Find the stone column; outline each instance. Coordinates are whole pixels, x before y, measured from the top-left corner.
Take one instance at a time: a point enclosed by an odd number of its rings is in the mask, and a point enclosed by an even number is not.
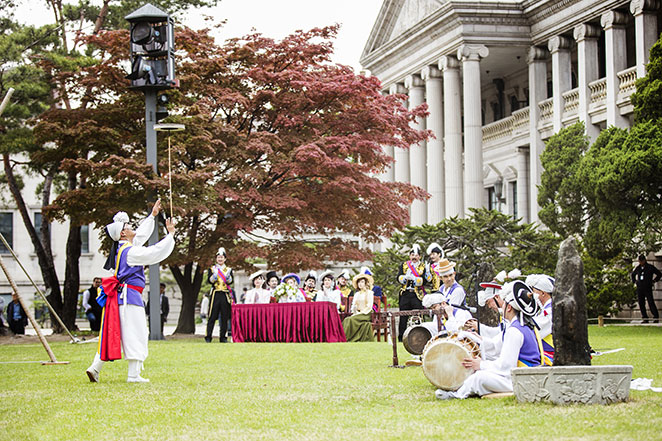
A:
[[[553,126],[554,132],[560,131],[562,127],[562,121],[564,104],[563,93],[571,89],[571,65],[570,40],[561,36],[555,36],[550,39],[548,43],[548,48],[552,57],[552,73],[553,95]]]
[[[426,143],[422,142],[410,147],[409,152],[410,178],[410,183],[427,191]],[[425,102],[425,92],[424,83],[419,75],[409,75],[405,80],[405,86],[409,91],[409,110],[417,107]],[[412,204],[411,209],[411,217],[410,224],[416,226],[424,225],[427,221],[427,212],[426,201],[415,200]],[[421,119],[411,126],[417,130],[425,130],[425,119]]]
[[[542,166],[540,160],[540,156],[545,146],[538,128],[538,121],[540,117],[540,111],[538,103],[547,99],[547,68],[546,59],[548,54],[546,50],[540,47],[534,46],[530,48],[527,60],[529,67],[529,94],[530,142],[529,159],[530,163],[529,172],[529,222],[537,222],[538,218],[537,187],[540,183],[540,179],[542,172]],[[527,208],[521,207],[522,212]]]
[[[380,179],[384,182],[395,182],[395,166],[394,162],[385,168],[384,172],[380,175]],[[393,159],[394,157],[394,147],[391,145],[383,145],[382,148],[383,152],[388,156]],[[387,95],[391,92],[387,91],[382,91],[382,95]]]
[[[625,69],[627,65],[626,38],[625,24],[626,20],[625,14],[615,11],[608,11],[601,16],[601,24],[605,30],[606,74],[606,100],[607,126],[613,126],[624,128],[629,126],[628,120],[621,115],[617,103],[619,88],[619,81],[617,73]]]
[[[636,60],[637,77],[642,79],[646,74],[646,66],[648,59],[650,48],[654,45],[658,38],[657,23],[657,11],[660,6],[660,0],[632,0],[630,4],[630,10],[633,15],[635,20]]]
[[[591,123],[589,112],[591,98],[588,83],[598,79],[598,37],[601,31],[598,27],[588,24],[582,24],[575,27],[574,32],[574,37],[577,42],[578,60],[578,83],[579,105],[578,109],[579,119],[584,122],[587,135],[592,143],[596,139],[599,134],[599,128]]]
[[[398,149],[393,148],[394,152],[394,159],[395,161],[393,165],[394,174],[393,176],[394,182],[410,183],[409,156],[408,150],[397,148]],[[401,84],[392,84],[389,89],[389,94],[407,94],[407,89]]]
[[[464,164],[464,187],[465,213],[469,213],[469,208],[479,208],[483,206],[483,195],[484,191],[483,184],[482,129],[481,100],[480,59],[489,56],[489,49],[483,45],[463,45],[458,49],[457,56],[462,61],[463,77],[463,99],[465,159]]]
[[[462,150],[461,97],[459,63],[455,55],[440,57],[439,68],[443,71],[444,123],[444,164],[445,213],[446,217],[464,217],[463,192],[463,163]]]
[[[516,183],[517,195],[517,203],[518,211],[517,216],[521,219],[521,223],[528,223],[529,221],[528,209],[529,203],[529,161],[527,148],[518,148],[517,155],[517,179]]]
[[[429,114],[426,120],[426,127],[434,133],[435,138],[427,140],[427,190],[431,196],[427,203],[427,223],[433,225],[443,220],[445,216],[444,183],[444,162],[443,158],[444,150],[443,138],[444,132],[443,96],[442,89],[441,71],[437,67],[427,66],[421,70],[421,78],[425,81],[426,99]]]

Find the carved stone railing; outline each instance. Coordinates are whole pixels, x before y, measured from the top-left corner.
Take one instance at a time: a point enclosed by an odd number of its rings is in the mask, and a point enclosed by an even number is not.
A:
[[[508,138],[512,136],[513,125],[514,117],[510,116],[484,126],[483,126],[482,130],[483,136],[483,142],[486,143],[497,140],[503,138]]]
[[[529,131],[529,117],[530,113],[529,111],[530,107],[526,107],[521,109],[517,110],[512,113],[513,121],[513,133],[521,133]]]
[[[606,78],[602,78],[589,83],[590,97],[591,97],[590,102],[592,104],[598,104],[603,103],[606,99]]]
[[[545,122],[543,121],[551,120],[553,115],[553,98],[549,98],[545,100],[538,103],[540,115],[540,122]]]
[[[550,402],[558,404],[611,404],[628,400],[633,366],[625,365],[602,365],[600,366],[565,366],[516,368],[511,371],[514,393],[517,400],[521,402]]]
[[[575,88],[562,94],[564,101],[564,107],[563,114],[573,114],[577,112],[579,105],[579,89]]]
[[[636,66],[632,67],[618,73],[617,75],[619,80],[619,94],[623,96],[628,96],[632,94],[636,89],[635,84],[637,78],[636,73]]]

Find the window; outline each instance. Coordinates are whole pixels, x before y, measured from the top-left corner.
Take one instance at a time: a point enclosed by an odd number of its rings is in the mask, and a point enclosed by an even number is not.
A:
[[[512,202],[511,205],[512,206],[511,213],[513,217],[513,218],[517,219],[518,217],[517,193],[517,181],[515,181],[510,183],[511,189]]]
[[[13,248],[13,213],[9,212],[0,213],[0,233],[3,235],[9,246]],[[2,241],[0,241],[0,254],[9,254],[9,251]]]
[[[41,230],[42,220],[43,218],[41,213],[39,212],[35,212],[34,215],[34,226],[38,236],[41,241]],[[47,239],[50,245],[51,237],[50,225],[47,225]]]
[[[489,187],[488,190],[488,210],[497,210],[497,201],[495,187]]]
[[[89,253],[89,225],[82,225],[81,228],[80,232],[81,236],[81,253]]]

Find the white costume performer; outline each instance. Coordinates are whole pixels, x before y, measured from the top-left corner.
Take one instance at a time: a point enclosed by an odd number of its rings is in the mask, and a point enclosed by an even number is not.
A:
[[[465,367],[469,362],[476,371],[467,378],[461,387],[455,392],[446,391],[440,389],[435,392],[438,399],[465,398],[474,395],[480,396],[498,392],[512,392],[511,369],[520,366],[539,366],[541,361],[540,343],[531,327],[530,319],[538,312],[538,306],[529,287],[520,281],[504,285],[504,300],[507,304],[506,311],[507,326],[503,336],[503,344],[501,352],[498,358],[492,361],[484,360],[465,360]]]
[[[442,333],[445,329],[448,333],[456,333],[461,331],[465,323],[472,318],[471,313],[462,309],[449,307],[446,311],[447,318],[442,320]],[[446,302],[445,298],[442,294],[436,293],[438,294],[429,294],[424,297],[422,302],[424,307],[432,309],[434,305],[438,305]],[[431,333],[432,337],[439,336],[437,316],[435,313],[432,322],[425,322],[420,324],[427,328]]]
[[[170,255],[174,247],[174,227],[167,222],[169,232],[159,243],[146,247],[142,246],[150,237],[155,227],[155,216],[160,208],[160,201],[157,201],[151,215],[142,221],[134,234],[127,225],[129,219],[127,213],[119,212],[113,217],[114,222],[106,227],[109,236],[119,245],[118,250],[114,245],[110,258],[119,263],[117,270],[117,276],[121,284],[118,293],[119,314],[121,331],[122,350],[129,364],[127,382],[146,382],[150,381],[140,376],[142,365],[148,354],[148,332],[146,324],[144,303],[142,299],[142,290],[145,286],[144,266],[160,263]],[[93,363],[86,371],[90,380],[94,383],[98,381],[99,374],[104,362],[97,351]],[[125,236],[121,236],[121,232],[127,232]],[[120,256],[113,256],[119,252]]]

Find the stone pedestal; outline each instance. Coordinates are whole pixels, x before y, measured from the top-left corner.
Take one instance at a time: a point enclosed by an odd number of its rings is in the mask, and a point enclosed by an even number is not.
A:
[[[556,404],[571,404],[575,403],[592,404],[608,404],[627,401],[629,395],[630,383],[632,375],[632,366],[624,365],[612,365],[608,366],[566,366],[550,367],[516,368],[512,370],[512,377],[514,394],[519,402],[552,402]]]

